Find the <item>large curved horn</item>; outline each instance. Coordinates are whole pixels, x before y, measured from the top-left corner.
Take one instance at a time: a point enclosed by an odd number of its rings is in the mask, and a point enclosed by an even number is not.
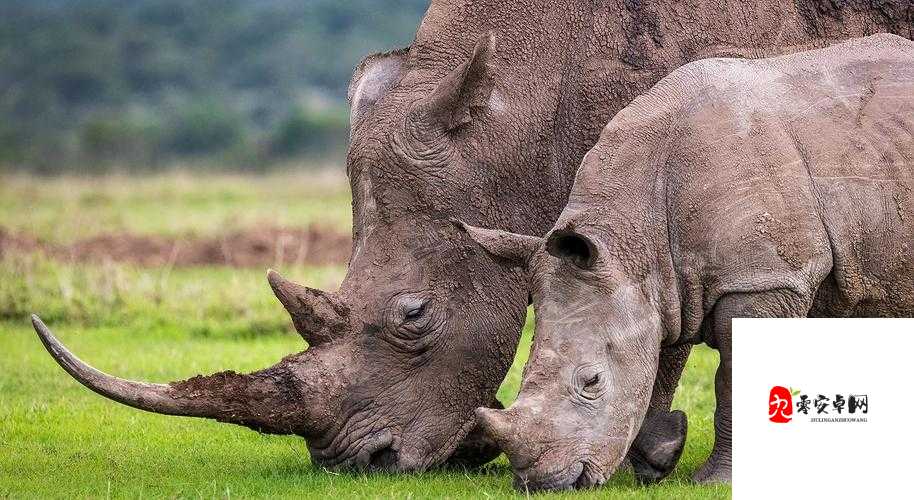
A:
[[[299,427],[307,420],[301,416],[300,388],[294,387],[295,381],[284,361],[270,368],[247,375],[229,371],[207,376],[196,376],[188,380],[166,384],[156,384],[126,380],[108,375],[86,364],[64,347],[37,315],[32,315],[32,323],[40,339],[55,361],[77,381],[102,396],[138,409],[161,414],[210,418],[220,421],[247,426],[258,431],[277,434],[301,434],[306,430]]]
[[[329,341],[343,335],[348,331],[349,325],[348,319],[349,313],[348,307],[331,294],[320,290],[303,286],[285,279],[275,271],[271,269],[267,273],[268,281],[276,296],[290,314],[295,329],[309,344],[314,345]]]

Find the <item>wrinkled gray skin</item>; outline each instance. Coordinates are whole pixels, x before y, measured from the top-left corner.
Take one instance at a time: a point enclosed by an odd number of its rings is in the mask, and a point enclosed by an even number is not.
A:
[[[444,463],[472,465],[487,461],[499,451],[474,428],[474,408],[495,404],[495,393],[513,359],[529,296],[529,278],[522,268],[506,268],[486,255],[447,219],[453,217],[478,225],[537,235],[546,234],[564,206],[578,165],[611,115],[678,65],[709,54],[757,54],[768,48],[889,30],[910,33],[908,4],[855,0],[837,8],[824,1],[672,1],[608,2],[579,0],[479,1],[437,1],[433,1],[410,48],[370,56],[356,69],[350,85],[351,143],[346,166],[353,194],[353,247],[348,273],[338,292],[329,293],[300,286],[272,274],[269,281],[310,348],[251,375],[219,374],[161,386],[115,380],[90,371],[39,330],[54,355],[78,380],[108,397],[149,411],[214,418],[268,432],[297,434],[306,437],[314,462],[325,467],[417,471]],[[657,452],[656,437],[669,434],[662,429],[644,435],[645,478],[659,478],[676,453]],[[667,420],[672,384],[657,390],[659,423]],[[668,380],[676,380],[688,349],[679,349],[681,358],[669,362]]]
[[[716,379],[715,443],[709,460],[694,474],[696,480],[729,482],[731,475],[731,317],[914,316],[914,56],[914,42],[892,35],[876,35],[813,51],[763,60],[711,59],[681,67],[614,117],[581,165],[567,208],[544,240],[469,227],[468,232],[489,251],[513,262],[528,263],[534,274],[535,340],[518,399],[508,410],[477,410],[483,424],[508,454],[520,489],[561,489],[601,485],[619,466],[647,414],[654,382],[665,347],[704,342],[721,352]]]

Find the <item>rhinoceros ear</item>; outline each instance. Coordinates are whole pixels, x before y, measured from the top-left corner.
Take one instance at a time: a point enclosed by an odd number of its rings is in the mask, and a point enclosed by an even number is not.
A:
[[[370,110],[402,76],[410,47],[406,47],[388,52],[373,54],[365,58],[356,68],[350,81],[348,92],[348,98],[350,105],[350,121],[351,127]]]
[[[569,228],[555,230],[546,236],[546,249],[549,254],[572,263],[577,266],[583,269],[589,269],[596,262],[598,255],[598,247],[592,238],[569,227]]]
[[[490,31],[478,40],[469,59],[449,73],[438,85],[436,89],[421,103],[423,119],[444,130],[449,131],[466,124],[472,120],[470,110],[474,108],[485,108],[494,87],[494,73],[491,66],[495,56],[495,36]]]
[[[505,259],[516,265],[527,267],[534,254],[541,245],[543,239],[539,237],[518,234],[505,231],[475,227],[455,219],[451,221],[490,254],[497,257]]]

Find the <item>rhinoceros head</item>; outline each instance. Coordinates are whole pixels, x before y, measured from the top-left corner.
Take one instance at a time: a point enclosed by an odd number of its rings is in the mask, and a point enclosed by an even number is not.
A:
[[[487,126],[496,118],[487,108],[495,84],[491,70],[495,49],[493,36],[482,36],[463,62],[439,78],[429,79],[429,70],[415,68],[407,50],[371,57],[358,68],[350,86],[351,142],[346,166],[353,194],[353,248],[347,276],[333,298],[348,314],[347,323],[326,347],[343,346],[350,375],[334,406],[339,408],[336,420],[321,439],[309,441],[313,456],[347,460],[354,450],[374,449],[373,435],[383,435],[385,446],[364,459],[376,467],[401,471],[422,470],[445,461],[474,426],[476,405],[490,406],[510,364],[524,319],[527,301],[527,275],[522,269],[507,269],[493,261],[448,220],[454,214],[478,220],[481,187],[480,171],[490,169],[496,149],[481,146],[487,141]],[[292,315],[296,317],[296,300],[282,300]],[[482,461],[492,457],[492,448],[475,458]],[[304,325],[300,331],[313,330],[313,325]]]
[[[63,348],[37,318],[34,326],[52,355],[76,379],[104,396],[135,407],[159,413],[205,417],[244,425],[264,432],[293,433],[306,437],[314,462],[327,467],[352,467],[402,471],[421,470],[446,461],[475,425],[474,409],[491,404],[513,357],[528,302],[526,271],[500,266],[448,219],[455,215],[471,221],[498,220],[500,207],[491,204],[490,183],[512,185],[516,179],[500,179],[498,166],[516,160],[488,143],[511,141],[507,134],[493,139],[487,127],[501,118],[488,111],[495,82],[490,70],[494,53],[494,37],[486,34],[456,68],[413,67],[407,50],[368,57],[357,69],[350,87],[351,139],[347,168],[353,194],[353,247],[348,272],[339,290],[331,293],[295,284],[271,272],[268,280],[310,348],[262,371],[246,375],[224,373],[163,385],[127,381],[107,376],[84,364]],[[495,451],[480,440],[460,455],[465,462],[486,461]]]
[[[517,400],[507,410],[480,409],[476,412],[482,426],[508,456],[515,471],[515,486],[522,490],[555,490],[592,487],[604,483],[621,463],[641,428],[650,402],[663,334],[660,322],[661,315],[652,300],[655,289],[641,259],[616,252],[612,243],[616,237],[584,214],[564,216],[544,240],[497,231],[469,228],[470,234],[489,251],[511,261],[526,262],[533,272],[533,302],[536,313],[536,329],[533,347]],[[673,437],[684,435],[682,413],[657,415],[667,420],[650,424],[650,432],[677,425]],[[646,446],[652,454],[674,463],[682,444],[674,438],[668,451],[657,441]]]

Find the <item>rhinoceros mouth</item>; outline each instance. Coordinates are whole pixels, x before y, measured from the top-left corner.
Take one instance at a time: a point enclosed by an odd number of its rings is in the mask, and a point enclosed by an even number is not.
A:
[[[535,469],[520,470],[515,472],[514,485],[517,490],[534,492],[541,491],[551,491],[570,490],[575,488],[578,481],[581,478],[585,468],[583,462],[575,462],[556,472],[547,473],[542,475]]]
[[[548,471],[552,467],[542,466],[533,466],[515,471],[514,486],[520,491],[554,491],[595,488],[603,484],[607,480],[600,467],[587,459],[573,461],[565,467],[557,471]]]
[[[326,469],[339,470],[356,470],[368,472],[375,471],[392,471],[397,469],[397,445],[399,441],[390,429],[383,429],[364,433],[359,436],[337,434],[344,439],[337,439],[326,448],[310,447],[311,457],[315,464]]]

